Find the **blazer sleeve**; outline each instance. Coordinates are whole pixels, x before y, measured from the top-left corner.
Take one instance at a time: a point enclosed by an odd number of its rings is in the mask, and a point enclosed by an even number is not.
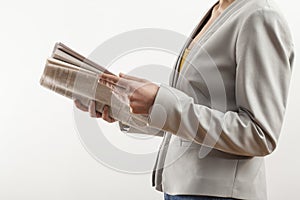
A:
[[[194,103],[194,99],[181,91],[166,85],[162,84],[159,89],[149,119],[150,126],[156,127],[174,134],[182,138],[225,152],[237,155],[246,156],[264,156],[270,154],[276,147],[283,123],[286,107],[293,60],[294,56],[293,45],[289,30],[283,17],[276,11],[269,9],[262,9],[254,12],[247,17],[243,22],[241,26],[236,44],[236,72],[235,89],[237,110],[224,112],[202,105]]]

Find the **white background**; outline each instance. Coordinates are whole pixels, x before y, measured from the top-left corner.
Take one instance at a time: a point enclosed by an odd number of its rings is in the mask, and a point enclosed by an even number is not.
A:
[[[73,106],[70,101],[46,90],[39,85],[39,79],[44,66],[45,60],[50,54],[55,42],[62,41],[83,54],[87,55],[103,42],[113,36],[123,32],[139,28],[161,28],[173,30],[188,36],[194,27],[204,14],[215,1],[189,0],[154,0],[150,1],[136,0],[87,0],[83,1],[65,0],[39,1],[35,0],[1,1],[0,14],[0,55],[1,59],[0,70],[1,105],[0,118],[0,199],[7,200],[63,200],[130,199],[157,200],[162,199],[162,194],[157,192],[151,187],[150,174],[138,175],[133,175],[116,172],[101,165],[88,154],[82,146],[74,127],[73,116]],[[268,190],[270,200],[299,199],[300,179],[299,143],[300,137],[300,104],[300,82],[299,78],[300,72],[296,61],[294,67],[293,76],[285,122],[278,148],[267,160]],[[300,23],[298,7],[292,0],[278,2],[286,17],[293,33],[296,46],[296,52],[300,52],[299,45]],[[130,140],[114,127],[114,141],[124,149]],[[146,147],[130,145],[129,151],[147,151]],[[159,141],[154,143],[156,148]]]

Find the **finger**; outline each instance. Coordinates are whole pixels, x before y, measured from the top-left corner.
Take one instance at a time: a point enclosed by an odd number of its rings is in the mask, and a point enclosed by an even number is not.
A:
[[[130,112],[134,114],[148,114],[149,112],[150,111],[146,109],[144,104],[141,104],[135,101],[134,101],[130,103]]]
[[[123,78],[118,77],[118,76],[102,73],[99,77],[99,82],[102,83],[106,83],[114,85],[114,86],[126,89],[127,88],[130,86],[131,81]]]
[[[74,102],[76,107],[81,110],[85,112],[88,112],[88,107],[84,106],[78,99],[75,99]]]
[[[97,117],[96,110],[95,101],[90,101],[88,109],[89,112],[91,117],[96,118]]]
[[[118,93],[122,93],[120,92],[125,91],[127,90],[123,87],[125,86],[120,86],[119,82],[116,79],[112,80],[104,75],[105,76],[99,76],[99,78],[98,82],[103,85],[104,85],[114,91]]]
[[[97,111],[96,112],[96,118],[101,118],[102,117],[102,113],[101,113]]]
[[[96,104],[94,103],[93,102],[94,105],[92,105],[89,106],[89,112],[91,117],[96,118],[101,118],[102,117],[102,113],[98,112],[95,107],[96,106],[93,106]]]
[[[116,83],[110,80],[105,80],[105,78],[101,79],[102,78],[99,78],[98,83],[105,85],[109,87],[117,85],[116,84]]]
[[[135,81],[142,82],[149,82],[147,80],[133,76],[122,73],[119,73],[119,76],[122,78]]]
[[[108,106],[104,106],[102,117],[103,119],[104,120],[110,123],[115,122],[115,120],[109,116],[109,107]]]
[[[115,83],[115,84],[119,82],[120,77],[117,76],[104,73],[103,73],[99,75],[99,80],[102,81],[108,82]]]
[[[109,114],[109,110],[108,106],[104,106],[103,111],[102,117],[104,120],[109,122],[110,120]]]

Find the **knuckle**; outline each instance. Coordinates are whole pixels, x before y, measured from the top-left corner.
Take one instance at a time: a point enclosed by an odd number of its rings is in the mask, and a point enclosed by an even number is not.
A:
[[[135,107],[133,102],[129,102],[131,103],[129,104],[132,109],[134,109],[134,107]]]
[[[101,113],[97,112],[96,115],[97,118],[100,118],[101,117]]]
[[[128,97],[130,101],[133,101],[134,99],[134,95],[132,94],[130,95],[128,96],[130,97]]]
[[[133,111],[132,112],[133,114],[137,114],[137,109],[135,108],[131,110]]]

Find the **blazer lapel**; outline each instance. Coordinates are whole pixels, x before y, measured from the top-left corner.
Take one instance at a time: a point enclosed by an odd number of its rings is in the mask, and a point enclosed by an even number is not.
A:
[[[210,17],[212,11],[215,5],[219,3],[218,2],[216,3],[215,3],[205,15],[199,23],[194,29],[191,34],[188,38],[179,55],[176,62],[175,66],[172,71],[172,73],[170,77],[171,78],[170,85],[170,86],[174,87],[176,84],[178,77],[179,73],[178,70],[180,63],[182,59],[183,54],[185,50],[194,38],[201,28],[205,25],[205,21]]]
[[[235,0],[232,4],[227,7],[224,11],[210,26],[197,42],[197,45],[194,46],[189,53],[188,57],[191,58],[203,44],[204,42],[208,40],[213,33],[231,16],[234,11],[243,5],[242,1],[243,2],[247,0]],[[206,14],[201,21],[193,31],[191,35],[188,39],[177,60],[174,71],[172,75],[172,80],[171,85],[172,87],[176,87],[177,82],[179,75],[179,70],[178,72],[179,65],[183,55],[185,49],[203,26],[204,26],[207,19],[210,15],[213,9],[218,3],[217,1]]]

